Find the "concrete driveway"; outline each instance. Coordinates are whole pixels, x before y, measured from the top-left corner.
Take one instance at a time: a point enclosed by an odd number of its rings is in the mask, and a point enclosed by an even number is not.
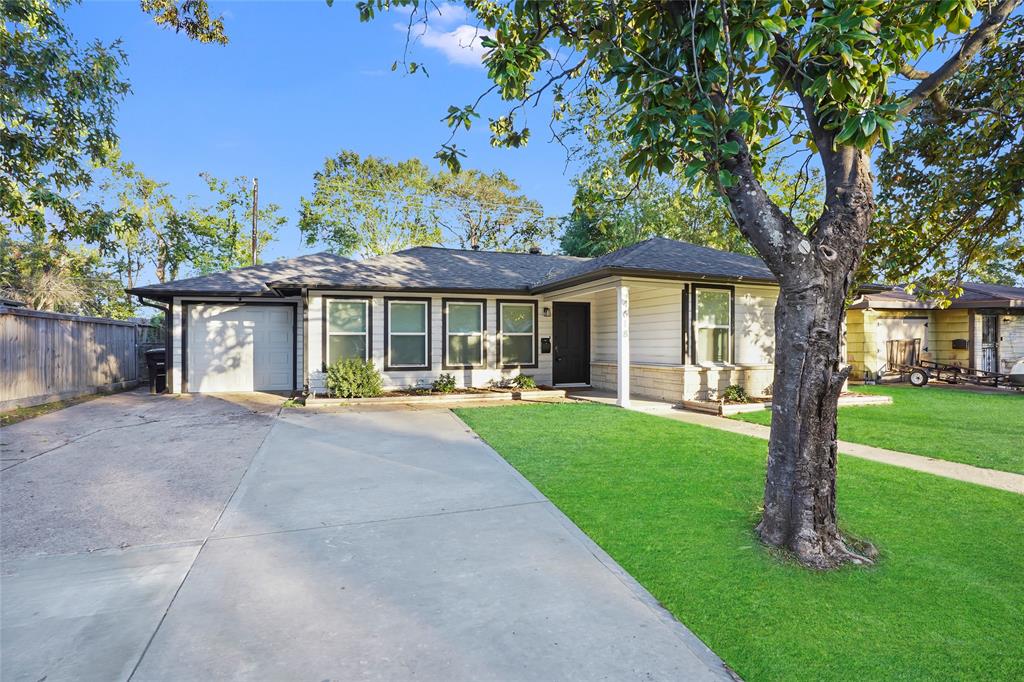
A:
[[[3,553],[0,676],[5,680],[393,680],[629,680],[728,679],[722,663],[518,474],[446,409],[406,409],[324,412],[277,409],[281,399],[256,396],[153,397],[134,393],[106,397],[0,430],[3,448],[1,540]]]

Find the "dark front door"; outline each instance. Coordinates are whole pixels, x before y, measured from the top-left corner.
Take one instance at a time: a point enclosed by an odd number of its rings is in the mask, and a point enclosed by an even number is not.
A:
[[[575,383],[590,384],[590,303],[553,303],[553,380],[555,384],[571,384]]]

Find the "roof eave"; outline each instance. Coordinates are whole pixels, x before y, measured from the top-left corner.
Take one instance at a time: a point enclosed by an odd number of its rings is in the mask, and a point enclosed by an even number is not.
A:
[[[602,268],[575,276],[542,284],[532,288],[531,293],[540,294],[558,290],[612,276],[623,276],[636,277],[644,279],[666,279],[678,281],[704,281],[712,283],[743,283],[777,285],[777,281],[773,278],[763,278],[747,276],[719,276],[702,273],[615,267]]]

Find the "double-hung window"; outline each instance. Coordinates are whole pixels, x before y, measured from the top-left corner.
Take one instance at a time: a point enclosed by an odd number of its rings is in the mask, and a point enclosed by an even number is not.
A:
[[[531,302],[499,302],[499,350],[501,363],[504,368],[521,367],[536,367],[536,304]]]
[[[430,311],[430,300],[393,300],[389,299],[386,303],[387,339],[387,368],[402,369],[430,369],[429,333]]]
[[[451,369],[478,368],[485,366],[484,336],[486,327],[486,305],[484,301],[452,300],[444,300],[445,348],[444,366]]]
[[[731,362],[732,348],[732,293],[731,289],[694,287],[694,317],[693,321],[694,337],[693,342],[694,360],[697,364],[708,363],[723,364]]]
[[[370,356],[370,299],[353,299],[324,297],[325,363],[331,365],[341,360],[352,359],[368,360]]]

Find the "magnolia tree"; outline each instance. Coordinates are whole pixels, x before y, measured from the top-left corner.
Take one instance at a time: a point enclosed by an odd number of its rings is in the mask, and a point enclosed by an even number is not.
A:
[[[520,147],[530,134],[520,122],[527,107],[551,101],[556,121],[596,90],[614,93],[608,127],[627,147],[619,162],[631,177],[681,170],[692,181],[708,183],[725,198],[733,221],[777,278],[781,290],[775,314],[776,341],[772,423],[763,511],[757,530],[764,543],[789,550],[804,564],[819,568],[872,561],[870,545],[854,546],[841,535],[836,516],[836,405],[849,370],[840,357],[840,336],[845,303],[872,224],[876,196],[870,165],[872,149],[891,146],[902,134],[905,119],[922,106],[934,109],[933,125],[941,125],[943,93],[974,60],[983,60],[997,43],[1019,0],[732,0],[664,2],[649,0],[496,3],[470,0],[466,7],[479,19],[490,89],[509,103],[490,123],[493,144]],[[782,139],[808,148],[816,157],[825,181],[823,211],[808,227],[797,226],[764,190],[760,174],[767,149]],[[409,25],[429,20],[429,5],[411,0],[375,0],[358,5],[363,21],[398,3],[411,13]],[[469,128],[478,117],[483,100],[449,109],[448,122],[454,128]],[[456,168],[463,153],[450,139],[438,158]],[[1021,77],[1011,71],[987,86],[996,90]]]

